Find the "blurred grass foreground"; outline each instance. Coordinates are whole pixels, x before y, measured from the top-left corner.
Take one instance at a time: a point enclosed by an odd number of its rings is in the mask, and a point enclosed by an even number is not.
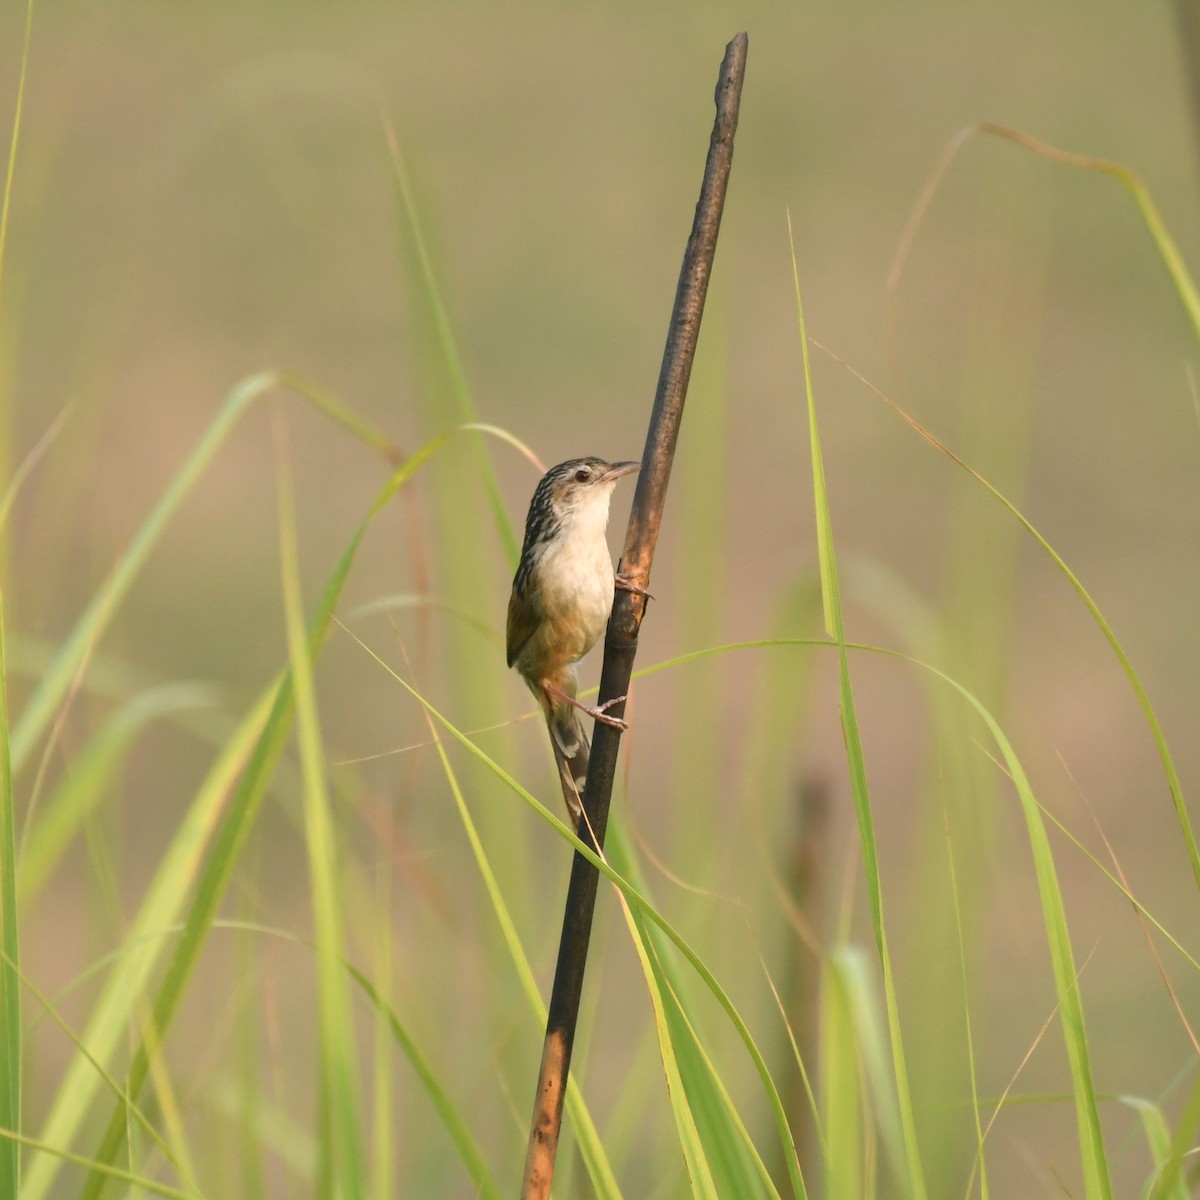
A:
[[[0,11],[0,120],[11,133],[0,241],[0,667],[0,1197],[496,1197],[516,1192],[571,852],[541,721],[503,657],[502,618],[536,461],[638,455],[708,134],[716,64],[731,33],[748,28],[751,47],[732,183],[640,648],[586,996],[555,1194],[563,1197],[1190,1196],[1200,1113],[1200,862],[1193,827],[1200,760],[1200,449],[1197,177],[1182,42],[1171,10],[1115,3],[708,5],[81,5]]]

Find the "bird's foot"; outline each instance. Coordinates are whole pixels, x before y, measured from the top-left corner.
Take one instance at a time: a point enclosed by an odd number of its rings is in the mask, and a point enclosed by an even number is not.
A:
[[[610,715],[607,711],[610,707],[625,702],[627,698],[626,694],[608,700],[601,704],[593,706],[580,706],[587,714],[597,721],[624,732],[629,728],[628,722],[618,717]]]
[[[632,577],[621,572],[616,572],[614,581],[616,588],[644,598],[647,600],[654,599],[650,592],[633,581]]]
[[[623,732],[629,729],[628,723],[621,718],[610,715],[607,710],[613,706],[625,702],[628,696],[623,695],[608,700],[598,705],[587,705],[548,681],[544,680],[540,686],[547,695],[556,697],[586,714],[601,723],[617,729]]]

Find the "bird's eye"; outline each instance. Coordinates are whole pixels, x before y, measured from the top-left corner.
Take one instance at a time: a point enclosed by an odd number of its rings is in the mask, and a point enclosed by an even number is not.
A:
[[[590,478],[590,473],[589,469],[585,467],[580,467],[575,473],[574,478],[577,483],[586,483]]]

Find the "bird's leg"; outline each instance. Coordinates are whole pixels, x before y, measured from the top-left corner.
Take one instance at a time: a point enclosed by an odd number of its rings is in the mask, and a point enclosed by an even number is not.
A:
[[[606,710],[614,705],[624,702],[627,696],[613,698],[599,705],[589,706],[571,696],[547,680],[542,680],[542,686],[545,692],[576,707],[597,721],[623,731],[627,731],[629,727],[627,722],[620,718],[609,715]]]
[[[614,583],[616,588],[644,598],[648,600],[653,599],[652,594],[634,582],[630,576],[618,570],[614,577]]]

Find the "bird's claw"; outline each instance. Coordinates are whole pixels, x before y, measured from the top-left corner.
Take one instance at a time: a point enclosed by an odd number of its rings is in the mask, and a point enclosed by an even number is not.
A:
[[[585,711],[595,720],[624,732],[629,728],[628,722],[619,717],[610,715],[607,711],[612,706],[625,702],[627,696],[623,695],[608,700],[600,704],[588,707]]]
[[[646,589],[635,583],[629,575],[617,571],[614,582],[617,589],[629,592],[634,595],[638,595],[648,600],[653,599],[653,596]]]

